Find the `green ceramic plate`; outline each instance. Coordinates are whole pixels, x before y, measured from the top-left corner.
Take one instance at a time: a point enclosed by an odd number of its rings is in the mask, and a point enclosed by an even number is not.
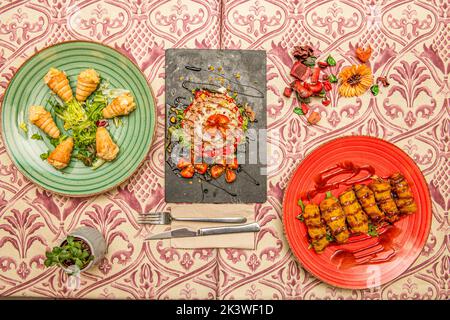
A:
[[[100,193],[112,188],[123,182],[136,170],[146,157],[152,141],[156,122],[155,101],[145,77],[138,68],[127,58],[113,49],[100,44],[76,41],[58,44],[39,52],[25,62],[12,79],[5,93],[2,109],[2,136],[8,152],[16,167],[29,179],[47,190],[70,196],[86,196]],[[75,89],[77,76],[82,69],[93,68],[98,71],[101,77],[109,80],[111,88],[122,88],[130,90],[135,99],[138,108],[128,116],[122,117],[123,125],[116,127],[110,120],[109,130],[111,135],[120,148],[119,156],[113,161],[105,164],[96,170],[87,167],[76,159],[72,159],[69,166],[62,171],[58,171],[40,158],[40,154],[53,149],[46,136],[43,141],[31,140],[32,133],[42,133],[39,129],[28,122],[28,110],[31,105],[44,105],[51,111],[46,102],[52,93],[42,79],[51,66],[65,71],[70,81],[71,87]],[[18,126],[22,121],[28,124],[28,134],[24,133]],[[63,128],[63,122],[55,117],[59,129]]]

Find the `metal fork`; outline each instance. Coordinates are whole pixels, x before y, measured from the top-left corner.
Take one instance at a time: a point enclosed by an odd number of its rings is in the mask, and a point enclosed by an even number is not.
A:
[[[173,221],[179,221],[202,222],[206,222],[229,223],[244,223],[248,220],[244,217],[210,217],[212,218],[206,217],[174,217],[168,212],[152,212],[154,213],[143,214],[138,217],[138,224],[147,224],[164,225],[169,224]]]

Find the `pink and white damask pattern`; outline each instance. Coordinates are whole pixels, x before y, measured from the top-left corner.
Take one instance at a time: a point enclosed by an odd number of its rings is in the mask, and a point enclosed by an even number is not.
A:
[[[172,0],[98,1],[52,0],[12,1],[0,0],[0,102],[9,81],[19,66],[36,51],[58,42],[76,39],[101,42],[122,52],[140,66],[151,84],[156,97],[159,117],[156,138],[144,164],[129,181],[104,195],[81,199],[72,199],[55,195],[36,187],[24,178],[11,163],[4,146],[0,143],[0,297],[29,296],[71,298],[206,299],[448,299],[450,287],[449,269],[450,151],[450,0],[405,1],[367,0],[363,1],[297,0]],[[268,110],[270,158],[268,202],[255,206],[255,216],[263,227],[257,238],[257,250],[213,249],[182,250],[170,248],[166,241],[142,242],[148,232],[164,231],[164,227],[142,227],[136,223],[137,214],[151,210],[163,210],[168,206],[163,199],[164,49],[173,47],[241,49],[267,49]],[[292,257],[283,233],[281,210],[283,191],[293,171],[304,156],[318,145],[339,136],[354,134],[372,135],[393,142],[415,159],[428,181],[433,201],[433,217],[431,233],[421,256],[409,270],[393,282],[373,290],[346,290],[328,286],[307,273]],[[333,90],[331,107],[312,105],[323,116],[319,126],[308,126],[304,119],[292,113],[292,102],[283,98],[281,91],[289,82],[290,49],[298,43],[311,43],[323,57],[332,52],[340,66],[355,62],[350,54],[357,45],[371,45],[374,50],[371,66],[376,76],[387,76],[391,86],[383,89],[376,98],[368,94],[358,98],[342,99]],[[44,269],[44,251],[56,244],[58,239],[80,225],[94,226],[103,232],[109,246],[107,256],[98,267],[82,276],[79,290],[68,289],[66,275],[58,269]]]

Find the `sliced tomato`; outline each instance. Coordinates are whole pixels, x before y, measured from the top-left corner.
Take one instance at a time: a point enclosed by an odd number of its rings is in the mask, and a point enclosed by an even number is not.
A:
[[[239,165],[237,159],[238,158],[234,158],[232,163],[227,166],[228,168],[234,170],[238,169]]]
[[[236,172],[234,170],[228,169],[226,171],[225,179],[227,183],[231,183],[235,181],[237,176],[236,177]]]
[[[183,178],[192,178],[195,172],[194,167],[192,164],[190,164],[182,170],[181,171],[180,173]]]
[[[181,158],[178,162],[177,166],[179,169],[183,169],[192,164],[190,163],[192,162],[187,161],[185,158]]]
[[[196,172],[200,174],[202,174],[206,173],[207,169],[208,169],[208,165],[206,163],[202,163],[200,164],[195,164],[194,167]]]
[[[215,179],[219,178],[224,172],[225,170],[224,166],[220,165],[215,165],[210,168],[211,176],[211,177]]]

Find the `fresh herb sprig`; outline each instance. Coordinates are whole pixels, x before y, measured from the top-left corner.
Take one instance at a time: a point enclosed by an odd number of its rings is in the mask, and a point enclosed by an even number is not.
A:
[[[303,215],[305,210],[305,206],[302,200],[300,198],[297,203],[300,207],[301,207],[302,211],[296,218],[301,221],[303,222],[304,221],[304,217]]]
[[[378,237],[379,235],[377,229],[378,228],[374,225],[370,223],[369,222],[368,229],[368,235],[370,235],[372,237]]]

